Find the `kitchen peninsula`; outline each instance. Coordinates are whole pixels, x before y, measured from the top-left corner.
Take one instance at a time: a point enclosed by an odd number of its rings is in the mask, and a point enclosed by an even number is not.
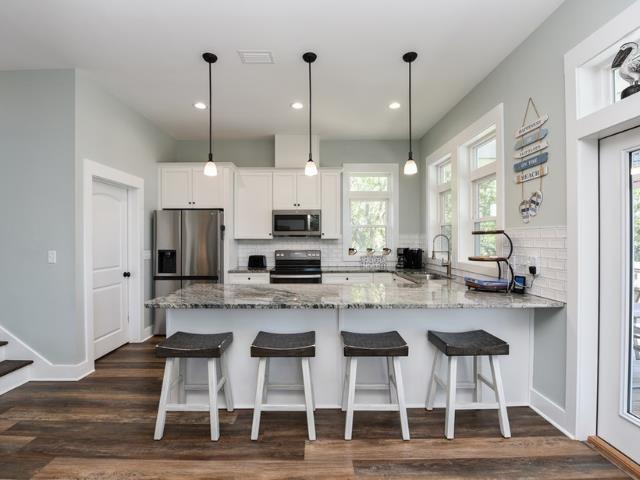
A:
[[[376,332],[397,330],[409,343],[409,356],[401,359],[408,407],[424,406],[428,375],[433,359],[433,350],[426,337],[427,330],[457,331],[483,329],[506,340],[511,345],[510,354],[502,363],[506,398],[509,405],[529,405],[532,374],[534,310],[540,308],[562,308],[564,303],[530,295],[473,292],[453,280],[417,280],[398,284],[329,285],[325,284],[232,285],[228,284],[195,284],[169,295],[148,301],[147,308],[167,309],[167,336],[179,331],[199,333],[233,332],[234,340],[228,351],[229,372],[236,408],[253,408],[257,363],[249,354],[249,346],[259,330],[284,333],[316,330],[316,357],[310,361],[317,408],[339,408],[344,367],[339,331]],[[385,377],[385,360],[372,358],[363,361],[358,374],[359,381],[382,383]],[[271,382],[290,383],[300,376],[298,364],[288,359],[277,359]],[[206,384],[206,360],[191,359],[187,368],[187,384]],[[471,375],[471,359],[464,359],[459,366],[459,380],[463,381]],[[287,401],[300,392],[273,392],[274,401]],[[204,398],[205,393],[195,390],[187,394],[187,402]],[[363,398],[380,399],[384,392],[362,392]],[[466,391],[459,391],[460,401],[471,400]],[[436,399],[436,406],[444,405],[444,397],[442,393]],[[484,399],[494,400],[492,393],[487,389]]]

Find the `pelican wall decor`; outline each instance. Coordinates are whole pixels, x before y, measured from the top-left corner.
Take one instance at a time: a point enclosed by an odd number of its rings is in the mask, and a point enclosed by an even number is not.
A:
[[[612,63],[611,68],[614,69],[620,68],[620,77],[631,84],[623,90],[620,97],[623,99],[640,91],[640,53],[638,50],[638,44],[634,42],[628,42],[621,46]]]

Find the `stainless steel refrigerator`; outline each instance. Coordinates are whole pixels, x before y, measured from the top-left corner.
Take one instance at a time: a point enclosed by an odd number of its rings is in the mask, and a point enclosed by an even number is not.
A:
[[[153,229],[154,297],[163,296],[194,283],[221,283],[223,278],[223,253],[224,215],[222,210],[156,210],[154,214]],[[154,309],[154,334],[165,334],[166,317],[164,309]]]

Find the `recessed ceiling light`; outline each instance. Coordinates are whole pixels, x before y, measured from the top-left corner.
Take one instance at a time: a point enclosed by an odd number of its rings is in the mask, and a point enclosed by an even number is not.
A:
[[[201,102],[197,102],[192,105],[197,109],[202,110],[203,110],[207,108],[207,106],[205,103]]]
[[[303,104],[300,102],[295,102],[291,104],[291,108],[298,110],[303,108]]]
[[[393,102],[389,104],[388,108],[391,109],[399,109],[401,106],[402,105],[398,102]]]

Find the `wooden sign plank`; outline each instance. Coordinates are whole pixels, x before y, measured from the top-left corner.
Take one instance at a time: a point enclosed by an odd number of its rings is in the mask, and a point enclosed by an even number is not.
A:
[[[548,143],[543,140],[527,146],[523,148],[519,151],[514,154],[514,158],[523,158],[548,148]]]
[[[536,168],[519,174],[515,176],[515,183],[519,184],[533,180],[539,178],[548,174],[548,165],[543,165]]]
[[[518,150],[526,146],[543,139],[548,135],[548,129],[544,128],[541,128],[523,136],[516,141],[514,145],[514,150]]]
[[[542,165],[548,161],[548,152],[545,152],[538,155],[526,159],[514,164],[514,172],[520,172],[536,166]]]
[[[523,126],[516,131],[515,137],[521,137],[541,127],[549,118],[548,114],[545,114],[532,122],[528,124]]]

